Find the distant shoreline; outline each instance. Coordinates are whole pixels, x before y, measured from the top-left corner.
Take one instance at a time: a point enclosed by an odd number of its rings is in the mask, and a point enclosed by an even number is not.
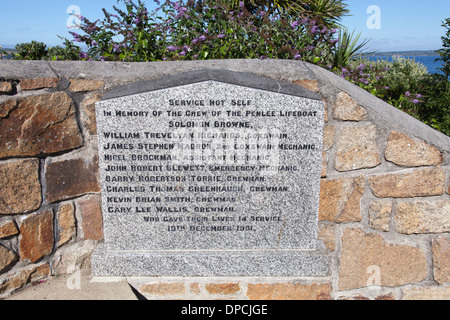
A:
[[[439,56],[439,53],[435,50],[427,50],[425,51],[403,51],[383,52],[377,52],[367,55],[367,57],[385,57],[398,56],[403,57],[408,56]]]

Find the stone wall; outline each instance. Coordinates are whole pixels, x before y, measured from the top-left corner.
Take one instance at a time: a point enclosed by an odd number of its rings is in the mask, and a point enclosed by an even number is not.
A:
[[[20,289],[61,273],[71,273],[78,268],[89,270],[90,255],[103,238],[96,132],[95,104],[107,90],[116,86],[198,69],[222,69],[246,72],[278,80],[287,81],[319,93],[327,105],[319,215],[319,236],[332,259],[329,276],[321,278],[178,278],[130,279],[130,283],[150,298],[163,299],[450,299],[450,138],[430,128],[344,80],[318,67],[301,62],[277,60],[224,60],[217,61],[142,63],[62,62],[32,62],[0,61],[0,297],[6,297]]]

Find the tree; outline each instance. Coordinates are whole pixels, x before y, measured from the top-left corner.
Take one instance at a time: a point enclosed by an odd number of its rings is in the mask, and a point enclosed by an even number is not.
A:
[[[442,61],[443,63],[443,67],[439,69],[443,72],[445,76],[447,80],[448,79],[450,74],[450,18],[447,18],[446,20],[442,22],[442,27],[446,28],[447,30],[446,35],[441,37],[443,44],[443,49],[438,50],[439,55],[440,53],[440,58],[435,61]]]

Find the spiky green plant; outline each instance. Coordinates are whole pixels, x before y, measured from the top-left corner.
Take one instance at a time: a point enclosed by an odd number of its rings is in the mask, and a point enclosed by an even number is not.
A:
[[[360,40],[361,36],[361,32],[355,34],[355,30],[350,33],[347,29],[341,29],[338,34],[338,38],[339,40],[335,48],[334,55],[334,68],[344,67],[348,65],[351,60],[356,57],[362,55],[366,55],[374,52],[367,52],[363,51],[369,41],[368,39]]]

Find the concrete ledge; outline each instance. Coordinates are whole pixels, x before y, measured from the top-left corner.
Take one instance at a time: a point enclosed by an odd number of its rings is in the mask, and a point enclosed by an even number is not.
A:
[[[91,281],[90,276],[83,272],[79,272],[72,275],[63,275],[52,278],[38,285],[27,288],[15,294],[6,300],[139,300],[126,280],[116,281]]]
[[[327,277],[330,273],[331,260],[328,255],[318,251],[251,251],[218,251],[198,252],[194,251],[146,252],[138,252],[106,251],[103,246],[99,246],[92,256],[92,269],[94,277],[130,277],[138,275],[144,277],[157,277],[163,275],[169,277],[212,277],[255,276],[262,277],[266,276],[283,277]]]

